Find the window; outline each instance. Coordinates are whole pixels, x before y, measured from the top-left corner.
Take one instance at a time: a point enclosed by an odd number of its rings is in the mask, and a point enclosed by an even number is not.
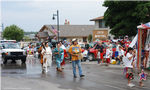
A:
[[[83,42],[87,41],[85,36],[84,38],[83,36]]]
[[[105,21],[103,20],[99,20],[99,28],[106,28],[105,23]]]
[[[99,20],[99,28],[102,28],[102,20]]]

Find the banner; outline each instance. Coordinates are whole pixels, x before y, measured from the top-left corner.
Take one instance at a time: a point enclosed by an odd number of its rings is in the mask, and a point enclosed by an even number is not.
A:
[[[129,47],[133,48],[133,45],[134,47],[136,43],[138,38],[138,35],[136,35],[130,44]]]

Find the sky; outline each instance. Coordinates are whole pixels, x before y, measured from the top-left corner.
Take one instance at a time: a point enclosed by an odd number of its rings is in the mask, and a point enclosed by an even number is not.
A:
[[[69,20],[71,25],[94,25],[94,23],[93,21],[89,21],[90,19],[95,18],[101,16],[103,16],[105,11],[106,11],[106,7],[103,7],[102,5],[104,1],[105,0],[2,0],[1,3],[1,17],[2,21],[1,21],[4,25],[4,27],[14,24],[18,26],[27,32],[27,31],[31,32],[32,31],[39,31],[43,25],[48,24],[57,24],[57,20],[52,20],[53,14],[56,14],[56,11],[59,10],[59,21],[62,26],[67,18],[68,22]]]

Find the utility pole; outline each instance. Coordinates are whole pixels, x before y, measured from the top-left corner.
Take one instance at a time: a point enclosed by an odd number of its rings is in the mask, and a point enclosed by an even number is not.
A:
[[[58,33],[57,31],[58,35],[58,43],[59,41],[59,11],[57,9],[57,14],[53,14],[53,18],[52,18],[54,21],[55,17],[56,15],[57,17],[57,29]]]

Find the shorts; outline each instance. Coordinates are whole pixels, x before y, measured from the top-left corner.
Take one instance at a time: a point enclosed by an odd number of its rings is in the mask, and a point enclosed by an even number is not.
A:
[[[100,53],[100,58],[103,59],[103,53]]]
[[[132,68],[127,68],[126,77],[126,78],[130,80],[134,79],[133,70]]]
[[[106,58],[106,63],[110,63],[110,58]]]
[[[115,57],[117,57],[119,53],[117,52],[119,51],[115,51]]]

